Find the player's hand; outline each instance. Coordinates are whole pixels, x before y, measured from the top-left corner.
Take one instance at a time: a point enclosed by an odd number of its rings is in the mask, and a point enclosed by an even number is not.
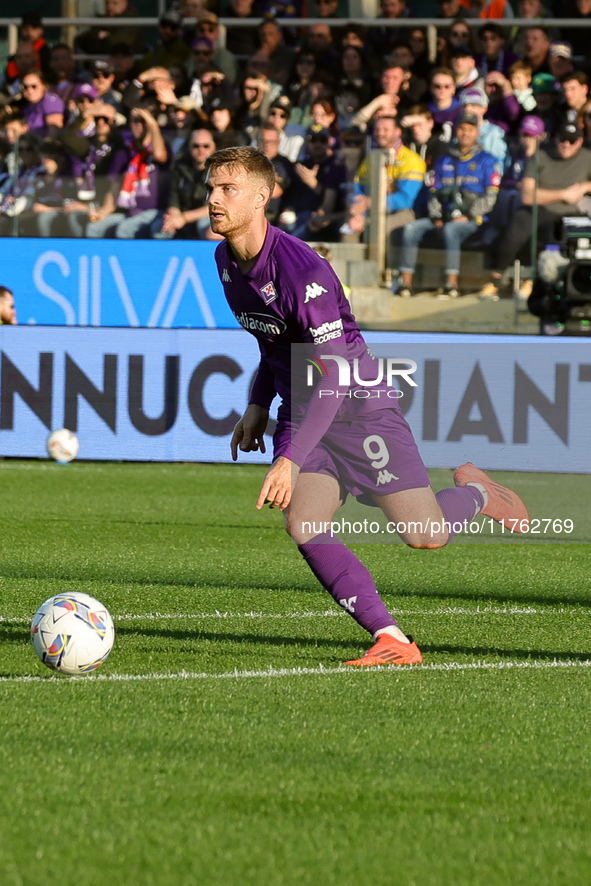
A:
[[[287,457],[280,456],[273,464],[267,473],[255,507],[260,510],[267,502],[272,509],[278,508],[283,511],[290,505],[292,490],[299,474],[299,467],[291,462]]]
[[[269,416],[269,410],[251,403],[235,427],[231,441],[232,460],[236,461],[238,457],[238,450],[245,452],[256,451],[266,452],[264,436]]]

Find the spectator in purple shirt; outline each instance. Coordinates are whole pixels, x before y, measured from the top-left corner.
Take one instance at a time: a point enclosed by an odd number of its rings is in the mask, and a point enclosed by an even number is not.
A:
[[[486,113],[486,119],[500,127],[505,133],[514,134],[518,123],[522,115],[521,107],[514,93],[510,80],[499,71],[491,71],[485,78],[485,90],[489,103]]]
[[[432,114],[435,125],[446,141],[451,141],[454,128],[462,110],[462,106],[455,94],[456,87],[453,73],[450,68],[440,67],[432,70],[430,85],[430,93],[431,97],[428,103],[428,107]]]
[[[114,237],[120,239],[144,239],[161,230],[168,199],[167,176],[169,157],[165,142],[157,122],[147,109],[139,107],[131,111],[130,124],[133,141],[131,148],[131,157],[125,172],[114,210],[103,218],[88,224],[86,236],[92,238]]]
[[[76,62],[71,48],[66,43],[60,43],[53,46],[50,51],[50,56],[49,65],[51,74],[50,79],[50,84],[48,91],[59,96],[67,107],[69,103],[74,97],[74,92],[78,81],[76,74]]]
[[[479,28],[478,37],[482,51],[475,56],[476,66],[483,77],[492,71],[498,71],[507,77],[511,65],[520,58],[517,54],[506,48],[505,30],[495,22],[490,22]]]
[[[64,125],[65,104],[61,98],[49,92],[42,74],[36,70],[32,70],[23,75],[22,82],[22,89],[24,98],[21,108],[28,125],[29,131],[41,137],[45,136],[56,137]]]
[[[121,185],[123,174],[129,163],[129,153],[121,134],[115,126],[116,112],[113,106],[105,103],[95,102],[90,112],[94,120],[95,132],[86,142],[86,150],[81,157],[71,156],[71,172],[77,187],[77,198],[66,205],[65,210],[70,234],[75,237],[84,237],[88,223],[101,221],[114,212],[116,199]]]

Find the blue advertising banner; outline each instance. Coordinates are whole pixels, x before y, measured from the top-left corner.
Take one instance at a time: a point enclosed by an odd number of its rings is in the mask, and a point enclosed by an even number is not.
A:
[[[232,429],[247,405],[250,386],[260,358],[255,338],[240,330],[93,329],[89,328],[2,326],[0,330],[0,456],[45,457],[48,432],[65,426],[79,435],[81,459],[229,462]],[[427,467],[453,468],[469,460],[486,469],[588,473],[591,432],[591,359],[587,340],[502,336],[419,336],[367,333],[367,338],[380,367],[389,359],[416,363],[414,387],[400,382],[401,404]],[[239,455],[243,462],[270,462],[270,439],[267,454],[253,453]]]
[[[1,238],[0,243],[1,284],[14,291],[20,324],[173,328],[238,328],[238,323],[226,304],[213,256],[217,244],[193,241],[146,241]]]

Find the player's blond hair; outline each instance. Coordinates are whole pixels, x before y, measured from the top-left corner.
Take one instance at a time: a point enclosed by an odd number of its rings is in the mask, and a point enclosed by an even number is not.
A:
[[[259,149],[249,146],[237,146],[217,150],[205,160],[205,168],[210,172],[214,172],[223,167],[234,169],[240,167],[252,178],[269,188],[269,200],[273,192],[276,181],[275,171],[271,162]]]

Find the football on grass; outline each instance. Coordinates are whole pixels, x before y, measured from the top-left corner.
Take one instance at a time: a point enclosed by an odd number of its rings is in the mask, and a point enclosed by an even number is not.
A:
[[[115,633],[112,619],[106,607],[93,597],[83,593],[65,593],[51,597],[40,606],[31,622],[31,639],[33,647],[39,658],[50,669],[68,675],[85,674],[98,668],[108,658],[114,643]]]
[[[66,464],[70,462],[77,456],[79,449],[79,442],[77,436],[72,432],[65,428],[54,431],[50,434],[46,442],[47,451],[50,457],[60,464]]]

